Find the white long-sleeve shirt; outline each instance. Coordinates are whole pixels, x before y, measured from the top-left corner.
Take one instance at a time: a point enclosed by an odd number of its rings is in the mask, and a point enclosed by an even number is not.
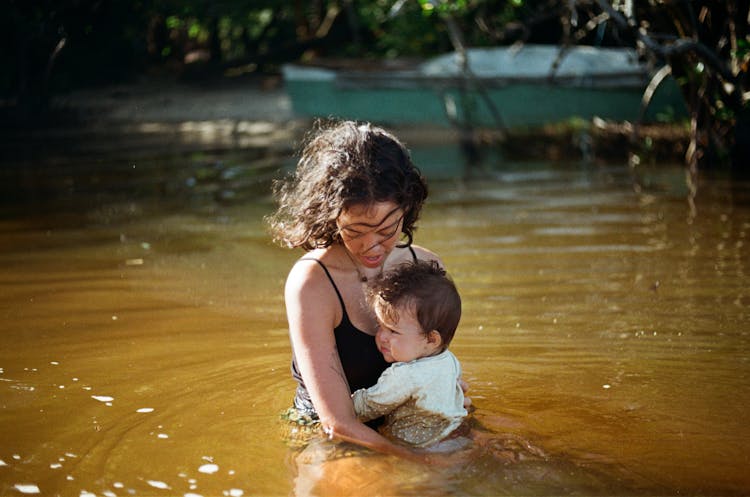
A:
[[[426,447],[442,440],[460,425],[467,412],[463,405],[464,397],[463,392],[458,382],[461,375],[460,363],[450,351],[447,350],[437,355],[418,359],[408,362],[397,362],[388,367],[381,375],[376,385],[369,388],[355,391],[352,396],[356,413],[363,422],[385,415],[385,422],[381,429],[381,433],[404,441],[417,447]]]

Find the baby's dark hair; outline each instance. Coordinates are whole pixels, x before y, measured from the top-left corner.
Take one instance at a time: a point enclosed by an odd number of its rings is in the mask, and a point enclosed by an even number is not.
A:
[[[436,261],[417,261],[402,264],[376,279],[368,289],[367,296],[368,304],[386,318],[395,322],[398,320],[398,310],[412,308],[420,325],[425,333],[435,330],[441,335],[443,350],[447,348],[455,333],[461,317],[461,300],[455,285],[452,280]]]
[[[266,218],[275,241],[287,247],[301,247],[306,250],[327,247],[341,241],[336,221],[341,212],[356,205],[368,206],[378,202],[391,201],[404,210],[402,229],[406,246],[411,244],[416,223],[427,194],[427,183],[419,170],[413,163],[407,149],[394,135],[379,127],[350,121],[321,123],[308,138],[294,174],[274,182],[273,193],[278,205],[277,211]]]

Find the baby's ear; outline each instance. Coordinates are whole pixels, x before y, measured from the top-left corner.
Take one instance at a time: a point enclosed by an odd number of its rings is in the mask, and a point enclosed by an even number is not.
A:
[[[429,343],[439,347],[440,346],[442,345],[442,337],[438,331],[437,330],[434,330],[430,331],[427,337]]]

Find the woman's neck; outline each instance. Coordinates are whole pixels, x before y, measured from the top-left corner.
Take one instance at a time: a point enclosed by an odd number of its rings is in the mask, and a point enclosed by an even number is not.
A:
[[[340,245],[341,250],[356,273],[358,280],[362,283],[367,283],[371,281],[382,274],[386,259],[383,262],[378,268],[367,268],[361,265],[351,253],[344,245]]]

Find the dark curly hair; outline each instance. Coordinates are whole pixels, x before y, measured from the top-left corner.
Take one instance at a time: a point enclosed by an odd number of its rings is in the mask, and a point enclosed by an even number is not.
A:
[[[415,225],[427,195],[426,181],[419,170],[413,163],[406,148],[395,136],[383,129],[369,124],[360,124],[349,120],[317,125],[303,150],[295,172],[282,180],[274,182],[273,193],[278,205],[277,211],[267,218],[274,241],[291,248],[301,247],[307,250],[329,246],[340,241],[336,221],[341,212],[355,205],[368,205],[376,202],[393,201],[405,211],[402,231],[406,237],[405,246],[412,244]]]
[[[401,264],[377,278],[368,288],[366,293],[368,304],[390,320],[397,322],[399,311],[405,308],[413,310],[420,325],[425,333],[435,330],[440,333],[442,341],[442,349],[447,348],[453,337],[458,326],[462,312],[460,296],[452,280],[435,260],[427,261],[418,260]]]

